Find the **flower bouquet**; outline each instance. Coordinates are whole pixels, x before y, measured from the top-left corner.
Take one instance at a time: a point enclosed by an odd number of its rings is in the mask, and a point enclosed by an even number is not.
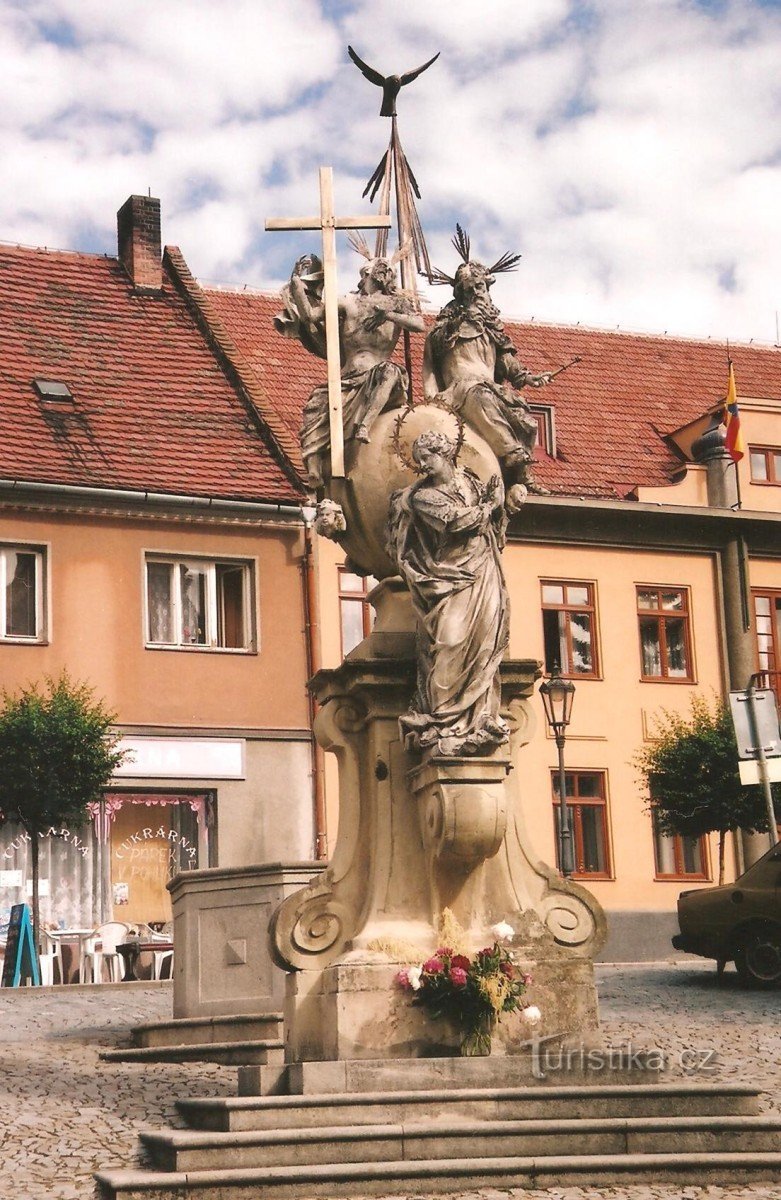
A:
[[[530,1024],[535,1024],[542,1018],[538,1008],[524,1004],[522,997],[532,978],[521,971],[506,944],[515,934],[510,924],[502,922],[492,927],[493,943],[471,956],[459,952],[451,946],[442,945],[432,957],[421,964],[402,969],[395,978],[401,987],[414,993],[414,1002],[424,1006],[436,1017],[449,1017],[457,1022],[462,1034],[460,1051],[464,1055],[490,1054],[493,1026],[503,1013],[522,1011]],[[446,909],[442,925],[450,924],[451,931],[456,923]]]

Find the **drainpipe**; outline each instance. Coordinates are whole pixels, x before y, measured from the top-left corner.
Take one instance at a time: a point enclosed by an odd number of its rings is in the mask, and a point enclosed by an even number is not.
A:
[[[728,539],[720,551],[722,586],[722,616],[727,653],[727,665],[730,690],[747,690],[755,668],[755,643],[751,625],[748,552],[744,539],[736,533]],[[692,454],[695,460],[706,465],[707,494],[709,507],[736,511],[740,502],[736,466],[724,446],[724,430],[719,413],[712,416],[710,425],[692,445]],[[739,866],[748,867],[767,851],[766,836],[740,831],[736,838],[736,858]]]
[[[308,677],[311,678],[321,667],[319,641],[318,610],[314,558],[313,510],[302,505],[302,514],[304,521],[304,555],[301,563],[305,622],[305,639]],[[327,826],[325,796],[325,768],[324,753],[312,733],[312,773],[315,840],[315,859],[322,860],[328,859]],[[314,695],[307,688],[310,724],[312,729],[318,707]]]

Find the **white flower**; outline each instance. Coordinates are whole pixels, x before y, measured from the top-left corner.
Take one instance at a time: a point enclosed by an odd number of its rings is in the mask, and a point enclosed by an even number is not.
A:
[[[539,1023],[542,1019],[542,1014],[540,1008],[534,1005],[530,1005],[522,1009],[523,1016],[528,1023],[535,1025]]]
[[[490,931],[497,941],[505,941],[510,939],[514,936],[515,930],[506,922],[500,922],[491,927]]]
[[[418,966],[408,968],[407,976],[409,983],[412,989],[416,991],[420,989],[421,985],[422,967]]]

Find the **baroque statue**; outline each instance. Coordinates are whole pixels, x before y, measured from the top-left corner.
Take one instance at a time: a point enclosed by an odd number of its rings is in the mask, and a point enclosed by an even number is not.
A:
[[[437,269],[432,281],[453,286],[453,300],[443,307],[426,339],[423,370],[423,386],[425,398],[442,400],[488,443],[500,462],[507,492],[506,504],[509,514],[520,510],[528,491],[543,492],[530,475],[538,429],[530,409],[518,392],[526,386],[540,388],[551,381],[551,372],[535,374],[519,363],[516,350],[489,295],[497,273],[513,270],[520,256],[507,253],[489,268],[471,258],[469,236],[458,226],[453,242],[462,259],[454,278]]]
[[[500,715],[499,666],[509,641],[508,597],[500,559],[506,521],[501,480],[495,475],[484,486],[474,472],[456,466],[457,443],[442,432],[428,431],[415,438],[411,454],[422,477],[411,486],[395,492],[391,499],[388,526],[389,553],[409,589],[417,619],[417,689],[410,710],[399,719],[400,728],[409,748],[445,756],[485,754],[508,740],[507,725]]]
[[[380,412],[403,406],[407,400],[408,379],[406,369],[390,361],[402,330],[422,332],[425,324],[409,298],[396,289],[395,266],[406,251],[400,250],[391,259],[372,257],[364,241],[356,237],[352,241],[366,259],[360,270],[360,280],[356,291],[340,298],[338,303],[341,358],[342,411],[345,441],[369,442],[371,428]],[[322,385],[313,391],[304,409],[301,444],[309,485],[315,492],[323,489],[329,442],[329,406],[327,385]],[[307,295],[301,276],[295,270],[285,296],[286,310],[277,317],[278,326],[284,319],[291,301],[298,320],[287,320],[288,336],[297,336],[311,353],[319,353],[315,346],[325,343],[323,309]]]

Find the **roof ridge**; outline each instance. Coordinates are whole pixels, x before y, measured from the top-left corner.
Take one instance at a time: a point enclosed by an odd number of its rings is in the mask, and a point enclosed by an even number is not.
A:
[[[259,423],[272,451],[291,482],[301,491],[302,481],[294,465],[296,450],[295,443],[266,395],[259,373],[242,355],[219,316],[215,312],[208,295],[192,274],[178,246],[164,246],[163,265],[170,270],[175,285],[185,299],[202,332],[217,355],[223,370]]]
[[[44,246],[13,241],[0,238],[0,249],[16,250],[24,252],[32,252],[37,254],[62,255],[71,258],[78,258],[99,261],[118,261],[118,255],[106,252],[96,251],[83,251],[60,247]]]
[[[781,344],[752,338],[748,341],[740,341],[708,335],[681,334],[614,327],[610,328],[581,322],[571,323],[557,321],[537,320],[533,317],[512,316],[504,312],[500,315],[506,325],[542,328],[567,332],[580,331],[610,336],[657,341],[663,343],[678,342],[706,347],[726,347],[756,350],[781,351]],[[214,292],[223,295],[244,296],[255,298],[274,299],[279,296],[279,289],[260,287],[248,284],[202,281],[199,286],[207,293]],[[430,304],[425,298],[421,298],[424,316],[428,315],[435,316],[442,306]]]

